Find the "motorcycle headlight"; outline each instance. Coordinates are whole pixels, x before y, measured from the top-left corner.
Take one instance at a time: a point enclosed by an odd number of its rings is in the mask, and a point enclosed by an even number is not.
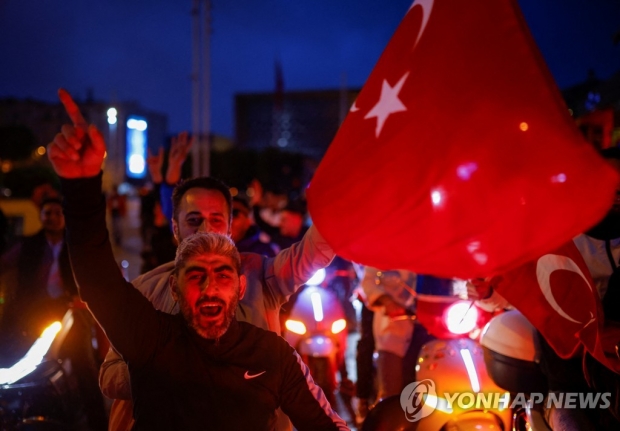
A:
[[[333,334],[337,334],[343,331],[346,327],[346,320],[344,319],[339,319],[332,323],[331,331]]]
[[[11,367],[0,369],[0,384],[10,384],[19,380],[34,371],[44,358],[56,336],[62,327],[61,323],[57,321],[52,324],[45,329],[42,334],[33,344],[24,357]]]
[[[478,312],[476,307],[471,305],[473,303],[466,301],[461,301],[453,304],[446,310],[445,317],[445,323],[449,331],[454,334],[465,334],[470,332],[476,328],[478,317]]]
[[[319,269],[306,283],[307,285],[316,286],[320,285],[325,279],[326,275],[326,270],[324,269]]]
[[[303,322],[298,321],[289,319],[285,323],[285,327],[290,331],[296,334],[300,335],[304,335],[306,332],[306,328]]]

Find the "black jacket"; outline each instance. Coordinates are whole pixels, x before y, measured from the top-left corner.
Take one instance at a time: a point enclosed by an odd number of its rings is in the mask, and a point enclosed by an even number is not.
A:
[[[53,262],[53,252],[47,241],[45,234],[41,229],[37,234],[23,238],[1,257],[0,264],[0,273],[14,273],[14,289],[9,292],[6,313],[2,318],[3,322],[23,328],[24,331],[38,333],[52,321],[61,319],[66,311],[71,300],[78,293],[71,269],[66,243],[63,243],[58,259],[59,272],[63,291],[61,296],[52,299],[47,292],[48,279]]]

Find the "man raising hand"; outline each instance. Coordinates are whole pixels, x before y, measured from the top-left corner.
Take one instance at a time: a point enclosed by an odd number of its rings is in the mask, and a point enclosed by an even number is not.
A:
[[[240,259],[232,241],[222,234],[200,232],[187,237],[180,246],[169,281],[171,292],[180,305],[181,314],[171,315],[157,311],[130,283],[125,281],[114,260],[105,226],[105,201],[101,193],[100,167],[106,150],[101,134],[92,126],[87,127],[75,104],[66,92],[60,91],[61,98],[73,122],[73,126],[64,126],[49,147],[50,160],[59,176],[65,197],[67,236],[72,265],[82,298],[106,332],[111,342],[127,361],[131,379],[136,430],[205,429],[273,429],[276,408],[281,407],[298,430],[347,430],[346,424],[333,411],[296,352],[276,334],[236,320],[234,314],[237,302],[245,293],[246,278],[240,273]]]

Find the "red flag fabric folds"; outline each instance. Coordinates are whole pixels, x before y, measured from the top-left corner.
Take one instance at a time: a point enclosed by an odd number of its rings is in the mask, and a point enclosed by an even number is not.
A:
[[[406,268],[415,272],[446,277],[470,278],[504,272],[564,243],[598,221],[611,205],[617,176],[582,138],[567,110],[527,28],[515,0],[480,0],[472,3],[443,0],[419,0],[412,5],[385,50],[319,166],[307,192],[313,222],[338,254],[352,261],[383,268]]]
[[[616,372],[620,372],[620,362],[615,354],[615,344],[620,338],[620,331],[612,326],[605,327],[605,321],[598,293],[587,266],[574,243],[571,241],[557,249],[504,274],[498,282],[494,283],[495,290],[516,308],[537,328],[560,357],[569,358],[576,354],[582,346],[600,362]]]

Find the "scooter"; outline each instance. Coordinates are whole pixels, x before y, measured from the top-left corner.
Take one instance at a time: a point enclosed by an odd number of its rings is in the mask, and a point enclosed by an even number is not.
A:
[[[0,335],[2,347],[0,354],[0,429],[39,430],[47,430],[56,431],[86,427],[84,406],[77,382],[78,376],[72,363],[66,352],[69,344],[73,342],[71,334],[79,324],[76,309],[70,308],[61,320],[47,323],[45,329],[35,335],[12,327],[0,327]]]
[[[285,330],[284,337],[298,352],[309,368],[315,383],[323,389],[330,403],[335,404],[335,392],[338,385],[338,376],[340,372],[340,382],[347,378],[344,356],[348,331],[345,313],[340,301],[334,292],[321,284],[325,281],[325,269],[320,269],[296,295],[289,315],[284,324]]]
[[[380,401],[368,414],[362,426],[363,431],[413,430],[422,431],[461,430],[508,430],[511,423],[511,412],[504,399],[488,401],[495,393],[504,396],[505,391],[495,384],[486,371],[483,350],[477,341],[483,327],[491,316],[471,302],[452,296],[418,295],[416,299],[416,318],[436,339],[423,345],[416,365],[416,381],[406,386],[400,396],[392,396]]]

